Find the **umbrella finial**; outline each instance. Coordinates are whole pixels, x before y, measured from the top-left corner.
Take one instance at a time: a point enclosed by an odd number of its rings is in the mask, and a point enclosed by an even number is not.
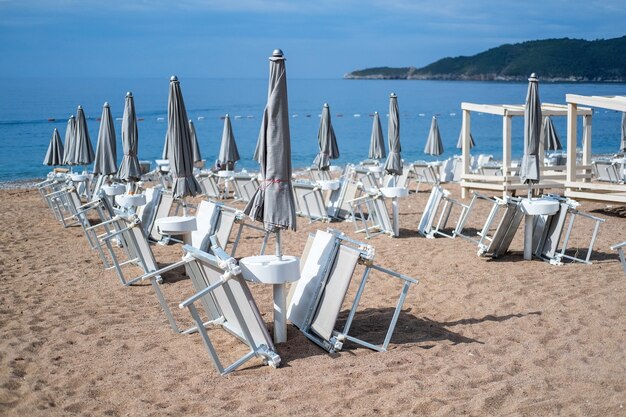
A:
[[[534,73],[531,73],[530,78],[529,77],[528,81],[533,82],[538,82],[538,78],[536,74],[536,73],[532,72]]]
[[[282,51],[282,50],[277,48],[277,49],[274,50],[272,54],[272,57],[283,57],[284,55]]]
[[[377,112],[376,110],[374,113],[375,115],[379,113]]]
[[[133,96],[132,92],[128,91],[126,94],[126,97],[133,97]]]
[[[324,108],[328,108],[329,107],[328,103],[324,103],[323,106]]]
[[[103,106],[104,107],[110,107],[108,102],[105,102]]]
[[[225,118],[229,118],[229,114],[225,114]]]
[[[173,75],[170,77],[170,81],[173,82],[177,82],[178,80],[177,76],[175,75]]]
[[[77,109],[80,110],[82,110],[82,106],[80,104]]]
[[[395,98],[398,96],[396,94],[392,92],[390,95],[390,98]]]

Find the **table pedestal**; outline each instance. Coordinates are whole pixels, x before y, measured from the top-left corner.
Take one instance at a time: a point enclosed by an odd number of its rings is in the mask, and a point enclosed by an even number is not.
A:
[[[296,281],[300,278],[299,265],[299,260],[297,257],[284,255],[280,258],[273,255],[262,255],[242,258],[239,263],[241,267],[243,277],[248,281],[273,285],[273,295],[274,343],[284,343],[287,339],[286,316],[286,283]]]

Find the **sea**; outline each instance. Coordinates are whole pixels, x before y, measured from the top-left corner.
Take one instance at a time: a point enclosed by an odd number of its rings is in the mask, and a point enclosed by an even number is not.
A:
[[[456,147],[462,120],[461,102],[487,104],[524,104],[527,88],[527,83],[502,82],[397,80],[294,79],[288,79],[288,89],[293,168],[309,167],[318,150],[317,135],[323,104],[328,102],[341,156],[333,163],[337,165],[359,162],[367,157],[374,112],[379,112],[385,137],[390,93],[398,94],[402,156],[405,161],[445,159],[461,152]],[[114,120],[117,136],[118,161],[122,156],[120,129],[126,91],[133,91],[138,119],[139,159],[153,161],[161,157],[167,125],[167,108],[169,77],[136,79],[113,78],[5,78],[0,80],[0,181],[4,184],[42,178],[51,170],[42,163],[55,127],[64,139],[67,120],[81,104],[85,112],[92,143],[95,150],[103,104],[109,102]],[[227,79],[179,78],[188,116],[195,124],[202,156],[210,167],[219,153],[225,114],[229,114],[241,158],[236,167],[256,171],[259,165],[252,158],[258,135],[268,91],[267,79]],[[500,116],[472,113],[471,129],[476,145],[471,154],[493,154],[495,159],[502,159],[502,120]],[[594,109],[592,133],[594,154],[614,154],[619,150],[621,113],[602,109]],[[542,103],[565,103],[565,95],[569,93],[587,95],[626,95],[626,84],[540,83],[539,92]],[[439,157],[431,157],[423,153],[433,115],[437,117],[445,151]],[[513,121],[512,158],[520,158],[523,150],[523,117],[514,117]],[[566,117],[554,117],[553,121],[562,143],[566,143]],[[579,147],[582,131],[579,127]]]

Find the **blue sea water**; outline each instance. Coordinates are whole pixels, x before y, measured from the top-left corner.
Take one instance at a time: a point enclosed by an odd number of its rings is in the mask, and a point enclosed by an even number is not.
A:
[[[373,112],[379,111],[386,136],[389,93],[397,92],[401,119],[402,156],[405,161],[434,159],[423,154],[432,116],[437,116],[445,150],[439,160],[460,153],[455,147],[461,126],[461,102],[492,104],[523,104],[528,86],[523,83],[381,80],[305,79],[288,79],[291,142],[294,168],[309,166],[318,150],[317,133],[322,104],[328,101],[341,155],[336,165],[359,161],[367,157]],[[120,132],[125,93],[133,91],[139,123],[139,159],[144,160],[160,159],[167,125],[167,100],[169,79],[0,79],[0,182],[43,177],[49,170],[42,162],[54,128],[64,137],[67,119],[81,104],[85,110],[92,142],[95,150],[103,102],[109,101],[115,122],[118,144],[118,160],[122,157]],[[242,159],[238,164],[238,168],[257,169],[257,163],[252,159],[267,95],[267,79],[182,79],[181,86],[188,114],[195,124],[203,157],[209,164],[216,159],[224,125],[219,116],[230,114],[234,132]],[[593,119],[593,154],[616,153],[619,144],[621,113],[596,108]],[[476,143],[473,154],[486,153],[501,158],[502,124],[500,116],[473,114],[471,127]],[[559,84],[541,83],[540,89],[541,102],[565,103],[565,93],[589,95],[626,95],[626,84]],[[513,119],[513,158],[520,157],[523,149],[523,121],[522,117]],[[566,140],[566,117],[553,119],[563,144]]]

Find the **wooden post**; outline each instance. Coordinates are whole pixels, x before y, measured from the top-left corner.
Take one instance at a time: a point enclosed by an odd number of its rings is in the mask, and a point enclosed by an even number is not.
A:
[[[576,182],[576,156],[577,134],[577,105],[574,103],[568,103],[567,126],[567,141],[566,182]],[[572,187],[566,187],[566,191],[572,191]]]
[[[591,165],[592,148],[592,139],[591,135],[592,123],[592,115],[583,115],[583,128],[582,143],[583,147],[582,164],[585,165]],[[585,182],[589,182],[592,180],[589,178],[584,178],[583,181]],[[586,169],[584,172],[588,175],[591,171]]]
[[[464,200],[468,195],[468,189],[463,185],[465,181],[464,176],[470,173],[470,163],[471,165],[470,152],[469,141],[471,129],[471,115],[470,111],[464,109],[462,112],[462,161],[461,196]]]
[[[511,134],[512,116],[509,116],[505,111],[505,115],[503,117],[503,153],[502,157],[503,173],[503,182],[505,186],[510,183],[509,176],[509,170],[511,163]],[[503,190],[503,198],[509,193],[505,190]]]

